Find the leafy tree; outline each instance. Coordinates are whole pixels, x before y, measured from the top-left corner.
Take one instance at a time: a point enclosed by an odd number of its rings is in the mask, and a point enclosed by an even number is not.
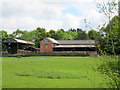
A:
[[[87,36],[86,32],[81,29],[77,29],[77,33],[76,40],[87,40],[88,38],[88,34]]]
[[[109,24],[109,28],[107,36],[108,38],[108,42],[111,42],[111,47],[112,45],[111,49],[112,47],[112,52],[115,56],[116,55],[115,50],[114,41],[113,41],[111,32],[112,28],[111,26],[112,26],[110,21],[111,21],[112,18],[115,12],[116,11],[117,11],[116,7],[117,5],[116,0],[108,0],[107,2],[104,0],[101,1],[101,0],[98,1],[98,0],[97,1],[97,6],[100,10],[100,12],[104,14],[108,20]]]
[[[45,29],[43,28],[38,27],[35,31],[36,33],[36,39],[35,40],[37,47],[40,47],[40,41],[47,37],[47,34]]]
[[[22,37],[24,33],[24,31],[17,29],[17,30],[13,32],[13,33],[8,36],[11,38],[16,38],[20,39],[20,37]]]
[[[66,31],[64,34],[64,40],[74,40],[76,38],[77,34],[77,32],[73,31]]]
[[[96,6],[98,6],[99,9],[100,7],[101,12],[104,13],[104,14],[107,18],[109,23],[108,23],[107,27],[103,28],[103,32],[104,30],[106,37],[105,35],[104,41],[106,41],[105,46],[106,51],[109,53],[113,54],[114,56],[115,57],[111,59],[107,58],[103,59],[103,61],[104,59],[103,64],[101,64],[98,68],[99,72],[101,72],[101,73],[106,75],[110,78],[110,82],[109,85],[113,88],[117,88],[119,89],[120,88],[119,84],[120,86],[120,75],[119,71],[120,67],[119,68],[120,64],[119,66],[120,62],[120,57],[117,57],[115,56],[117,51],[116,48],[120,49],[118,44],[120,43],[119,40],[119,35],[118,22],[120,19],[120,18],[119,16],[117,22],[116,19],[117,18],[116,15],[113,19],[112,17],[115,11],[117,3],[115,1],[117,0],[108,0],[108,1],[106,4],[104,0]],[[107,57],[104,53],[103,55],[105,55]],[[119,54],[119,51],[118,52]]]
[[[8,36],[7,31],[1,30],[0,33],[0,38],[3,40],[7,38],[8,38]]]
[[[38,27],[36,30],[37,30],[39,35],[39,39],[40,41],[45,38],[47,37],[46,30],[43,28]]]
[[[108,75],[106,77],[108,78],[110,82],[107,83],[110,88],[117,88],[115,89],[119,88],[117,89],[119,90],[120,86],[120,73],[119,72],[120,68],[120,64],[119,66],[120,62],[120,57],[110,57],[106,56],[106,57],[101,58],[102,63],[98,66],[97,70],[102,74]]]
[[[50,30],[49,33],[51,38],[57,39],[57,36],[55,31],[54,30]]]
[[[106,46],[105,44],[106,48],[106,51],[112,54],[113,52],[113,50],[111,49],[113,49],[111,45],[112,45],[112,43],[109,39],[109,38],[113,40],[114,44],[113,42],[114,46],[114,51],[116,54],[120,54],[119,51],[120,53],[120,48],[119,43],[120,45],[120,41],[119,34],[120,36],[118,24],[119,17],[118,16],[114,16],[110,22],[103,30],[106,34],[105,41],[106,39]],[[109,28],[111,24],[111,31],[109,31]]]
[[[99,38],[100,39],[101,38],[100,33],[92,29],[93,30],[88,31],[88,37],[93,40],[97,40],[97,42]]]
[[[2,43],[3,40],[8,38],[8,35],[6,31],[2,30],[0,30],[0,46],[3,46],[1,47],[0,47],[0,51],[5,51],[6,49],[6,45],[5,47],[4,43]]]
[[[77,30],[76,29],[72,29],[72,28],[68,31],[77,32]]]
[[[59,29],[58,31],[57,29],[56,35],[57,35],[56,39],[59,40],[64,40],[64,35],[65,31],[63,29]]]

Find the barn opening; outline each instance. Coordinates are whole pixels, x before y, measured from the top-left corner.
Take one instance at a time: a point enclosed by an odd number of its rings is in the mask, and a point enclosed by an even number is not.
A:
[[[31,49],[33,45],[34,47],[35,43],[29,41],[20,40],[20,39],[8,38],[3,41],[4,45],[6,45],[6,51],[7,51],[7,53],[14,54],[18,53],[19,50],[27,50],[28,49],[28,51],[34,51],[34,49]],[[29,49],[28,49],[29,48]]]

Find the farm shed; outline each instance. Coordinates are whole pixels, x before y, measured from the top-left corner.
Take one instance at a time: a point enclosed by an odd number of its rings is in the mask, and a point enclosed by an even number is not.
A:
[[[3,42],[6,46],[7,48],[7,52],[11,54],[14,54],[18,52],[18,50],[25,50],[23,49],[33,46],[31,45],[35,45],[35,43],[28,41],[26,41],[18,39],[10,38],[5,39]]]
[[[40,43],[40,52],[43,53],[72,53],[70,54],[75,53],[86,53],[90,55],[97,55],[96,48],[96,44],[94,40],[56,40],[52,38],[47,38],[43,39]]]

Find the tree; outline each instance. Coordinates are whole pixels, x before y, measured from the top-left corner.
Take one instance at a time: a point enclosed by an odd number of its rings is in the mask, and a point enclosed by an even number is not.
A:
[[[110,34],[112,27],[111,29],[111,24],[110,20],[112,19],[114,12],[115,14],[117,4],[116,1],[117,0],[109,0],[106,2],[103,0],[96,0],[97,4],[97,6],[100,10],[100,12],[104,14],[108,20],[109,24],[109,31],[107,35],[108,38],[109,36],[108,41],[109,42],[113,43],[111,44],[112,48],[112,51],[114,55],[116,55],[115,50],[114,41],[113,41],[111,33]]]
[[[0,51],[5,51],[6,50],[6,46],[4,44],[3,42],[2,44],[3,40],[8,38],[8,35],[6,31],[2,30],[0,32],[0,43],[1,45],[0,46],[3,46],[1,47],[0,48]]]
[[[93,30],[88,31],[88,37],[93,40],[97,40],[97,41],[101,38],[100,33],[92,29]]]
[[[76,29],[72,29],[72,28],[68,31],[77,32],[77,30]]]
[[[120,57],[116,57],[115,54],[116,56],[116,48],[120,48],[118,47],[119,45],[116,46],[117,41],[116,43],[116,41],[117,39],[120,44],[119,39],[119,35],[120,35],[118,31],[119,31],[118,26],[117,27],[115,26],[119,24],[117,24],[120,19],[120,16],[117,21],[117,23],[115,19],[117,17],[112,18],[115,10],[116,9],[116,5],[117,5],[115,1],[116,0],[109,0],[106,4],[103,0],[102,2],[98,4],[98,8],[100,8],[102,13],[104,13],[105,17],[106,16],[108,20],[108,24],[104,29],[103,27],[103,31],[104,31],[106,35],[104,39],[106,41],[105,45],[106,51],[110,53],[111,53],[111,51],[114,56],[112,59],[111,56],[109,60],[109,58],[105,58],[103,62],[103,64],[101,64],[98,68],[99,72],[108,76],[110,80],[110,86],[112,86],[112,88],[118,88],[119,90],[120,86],[119,86],[120,84],[120,75],[119,71],[120,67],[119,68],[120,64],[119,66],[120,62]],[[103,55],[107,57],[104,53]]]
[[[55,31],[54,30],[50,30],[49,33],[51,38],[57,39],[57,36]]]
[[[19,39],[23,36],[24,32],[24,31],[17,29],[17,30],[13,32],[13,33],[8,36],[11,38],[15,38]]]
[[[58,31],[57,29],[56,36],[57,34],[56,39],[59,40],[64,40],[64,35],[65,31],[63,29],[59,29]]]
[[[76,38],[77,34],[77,32],[73,31],[66,31],[64,34],[64,38],[62,39],[67,40],[74,40]],[[74,28],[74,30],[75,30],[75,29]]]
[[[110,23],[108,23],[108,25],[103,30],[106,33],[106,36],[105,39],[106,39],[106,44],[105,44],[106,50],[108,52],[112,54],[113,52],[112,52],[112,48],[111,45],[112,45],[112,42],[111,41],[109,41],[110,35],[111,35],[111,39],[113,40],[113,44],[114,44],[114,50],[116,54],[120,54],[119,52],[120,52],[120,46],[119,46],[119,43],[120,43],[120,38],[119,38],[120,33],[119,33],[119,27],[118,27],[119,22],[118,21],[119,20],[119,17],[118,16],[114,16],[111,20]],[[109,32],[109,28],[111,24],[111,32]],[[109,34],[111,34],[109,35]],[[109,36],[109,37],[108,36]]]
[[[40,47],[40,41],[47,37],[47,33],[45,29],[43,28],[37,27],[39,28],[35,28],[37,29],[33,31],[35,34],[35,39],[34,37],[36,44],[37,45],[35,46]]]
[[[80,30],[78,27],[77,32],[76,40],[87,40],[88,38],[88,34],[87,36],[86,32],[81,29]]]
[[[109,80],[108,85],[110,88],[115,88],[119,90],[120,86],[120,74],[119,69],[120,71],[120,64],[119,66],[120,62],[120,57],[111,57],[107,56],[100,59],[103,61],[98,67],[97,70],[98,71],[102,74],[108,75],[106,76]]]
[[[1,40],[3,40],[7,38],[8,38],[8,36],[7,31],[1,30],[0,32],[0,36]]]
[[[39,39],[40,41],[45,38],[47,37],[46,30],[43,28],[38,27],[36,30],[37,30],[39,35]]]

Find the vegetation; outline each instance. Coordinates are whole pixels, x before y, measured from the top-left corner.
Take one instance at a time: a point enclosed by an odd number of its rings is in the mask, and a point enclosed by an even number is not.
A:
[[[53,38],[57,40],[91,40],[89,39],[95,40],[98,44],[98,51],[101,55],[101,51],[100,53],[99,49],[105,52],[109,55],[113,55],[114,54],[113,52],[113,48],[112,43],[110,39],[111,38],[114,43],[113,42],[114,46],[114,50],[117,55],[120,54],[119,51],[120,53],[120,47],[119,45],[120,41],[119,37],[120,35],[118,27],[118,21],[119,17],[118,16],[114,16],[110,22],[112,26],[111,27],[111,31],[109,31],[109,26],[110,26],[109,22],[105,27],[100,28],[100,31],[97,31],[92,29],[87,32],[86,32],[83,30],[79,28],[75,29],[70,29],[67,31],[62,30],[64,29],[60,29],[56,31],[55,30],[51,30],[48,32],[46,32],[46,29],[42,28],[39,27],[34,30],[30,31],[26,31],[20,30],[19,29],[15,31],[11,34],[7,34],[7,32],[3,30],[0,31],[2,40],[6,39],[7,38],[15,38],[24,40],[29,41],[31,41],[37,44],[36,45],[35,47],[40,47],[39,43],[40,43],[41,40],[47,37],[49,37]],[[5,50],[5,46],[3,43],[3,51]],[[110,37],[109,39],[109,35],[113,35]]]
[[[109,82],[108,83],[109,88],[120,88],[120,71],[119,73],[120,69],[120,57],[109,57],[107,56],[101,59],[102,62],[97,69],[100,73],[107,75],[108,76],[105,76],[109,78]]]
[[[60,56],[34,56],[30,57],[23,57],[19,58],[15,57],[2,57],[3,61],[3,88],[105,88],[109,87],[105,84],[101,84],[108,82],[106,78],[105,82],[104,79],[105,76],[100,74],[96,71],[97,67],[101,62],[101,60],[97,57],[78,57],[66,56],[68,57]]]
[[[117,5],[116,0],[109,0],[106,2],[103,0],[102,2],[101,0],[98,4],[98,8],[100,9],[100,12],[104,14],[108,20],[109,23],[108,23],[106,27],[104,27],[99,31],[101,31],[105,32],[104,37],[103,43],[104,47],[105,48],[99,49],[102,51],[102,56],[105,56],[105,58],[103,58],[103,62],[98,68],[99,72],[106,75],[110,78],[109,84],[108,84],[110,88],[118,88],[119,90],[120,86],[120,71],[119,73],[120,67],[119,68],[120,62],[120,57],[118,56],[116,56],[116,54],[119,55],[120,53],[120,48],[118,44],[120,44],[120,40],[119,38],[120,34],[119,29],[120,22],[119,24],[120,15],[119,13],[119,16],[115,16],[113,15],[117,9],[116,7]],[[109,54],[111,55],[111,54],[115,56],[111,58],[112,57],[106,56]],[[105,53],[103,53],[104,50]],[[120,6],[119,9],[120,11]]]
[[[97,5],[100,10],[100,12],[104,14],[108,20],[106,24],[106,21],[101,28],[99,26],[99,31],[95,30],[92,29],[88,24],[86,20],[85,21],[86,25],[90,28],[88,32],[84,32],[87,30],[83,30],[79,28],[75,29],[70,29],[66,31],[62,29],[56,30],[51,30],[47,33],[45,28],[41,28],[39,27],[34,30],[31,31],[17,30],[11,34],[7,34],[7,32],[3,30],[0,31],[2,41],[3,40],[7,38],[16,38],[34,42],[36,43],[36,47],[40,47],[39,42],[43,39],[47,37],[50,37],[59,40],[82,40],[91,39],[96,41],[97,43],[97,47],[98,53],[103,57],[100,57],[100,59],[92,57],[62,57],[28,57],[21,57],[17,58],[9,57],[3,57],[3,75],[4,73],[3,82],[3,87],[87,87],[85,88],[94,87],[107,87],[106,83],[108,83],[108,86],[114,88],[119,88],[120,83],[120,71],[119,73],[120,67],[120,56],[119,58],[120,52],[120,16],[117,16],[113,15],[115,10],[116,10],[117,3],[113,0],[108,0],[107,4],[104,0],[97,0],[100,1]],[[102,74],[97,74],[92,68],[91,66],[92,64],[94,68],[97,68],[95,70],[99,71]],[[3,44],[2,43],[3,51],[5,50],[5,45]],[[105,84],[103,86],[99,86],[100,82]],[[102,82],[103,80],[102,76],[103,76],[105,81],[103,82]],[[113,57],[109,56],[111,55],[115,55]],[[37,83],[32,82],[35,80]],[[18,82],[20,78],[21,82]],[[47,84],[45,83],[50,83],[51,84]],[[94,81],[95,83],[92,82]]]
[[[0,57],[0,89],[2,89],[2,59]]]

